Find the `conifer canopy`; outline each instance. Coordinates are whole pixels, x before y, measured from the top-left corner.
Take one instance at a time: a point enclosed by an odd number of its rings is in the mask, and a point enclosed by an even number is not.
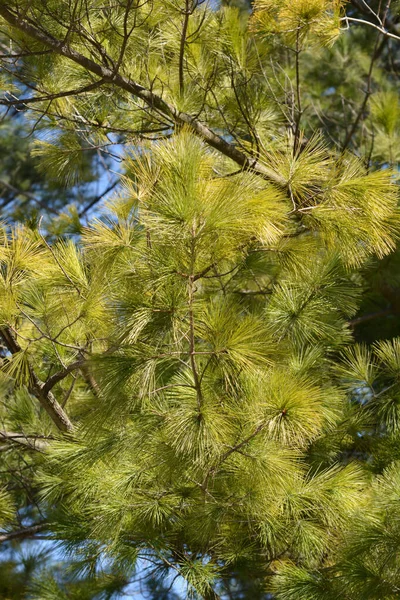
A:
[[[135,595],[140,587],[154,600],[200,599],[209,600],[394,600],[400,593],[400,382],[398,162],[400,158],[399,58],[400,20],[397,3],[327,0],[257,0],[251,3],[185,0],[0,0],[1,99],[5,120],[13,111],[30,132],[26,144],[37,177],[9,179],[11,166],[4,166],[4,189],[37,204],[24,221],[19,207],[3,216],[0,233],[0,539],[0,597],[40,600],[108,600]],[[103,192],[93,189],[97,177]],[[24,583],[13,581],[22,572]],[[35,182],[34,194],[25,187]]]

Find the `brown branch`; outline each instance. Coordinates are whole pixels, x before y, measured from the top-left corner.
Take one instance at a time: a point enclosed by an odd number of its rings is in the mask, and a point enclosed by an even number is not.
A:
[[[82,367],[82,374],[85,381],[95,397],[99,397],[101,392],[98,383],[90,372],[85,364]]]
[[[298,30],[296,36],[295,62],[296,84],[297,115],[295,122],[295,129],[293,151],[295,155],[298,149],[300,134],[300,125],[302,114],[303,114],[301,98],[300,81],[300,55],[301,51],[300,42],[300,30]]]
[[[261,154],[260,153],[260,141],[259,137],[255,128],[251,122],[250,118],[246,111],[243,107],[235,82],[235,75],[233,66],[231,63],[231,87],[233,90],[238,107],[241,114],[248,128],[250,134],[253,138],[255,142],[257,155]]]
[[[202,595],[204,600],[221,600],[221,598],[212,588],[208,588],[210,589],[202,593]]]
[[[257,428],[248,436],[243,440],[232,447],[222,455],[215,466],[210,468],[207,472],[201,487],[206,490],[208,481],[211,475],[216,473],[217,469],[226,461],[229,456],[235,452],[240,452],[241,448],[246,445],[262,431],[267,424],[264,422],[257,426]]]
[[[357,130],[359,123],[363,120],[368,103],[369,100],[372,93],[372,75],[375,63],[382,51],[387,41],[387,36],[392,37],[398,37],[386,33],[384,28],[390,5],[390,0],[388,0],[385,9],[383,18],[381,22],[382,27],[375,26],[373,24],[363,20],[352,19],[344,16],[344,20],[349,21],[358,21],[361,23],[368,24],[380,31],[384,36],[382,42],[379,34],[376,40],[371,58],[367,79],[367,86],[365,91],[364,98],[355,120],[343,143],[342,152],[346,150],[350,143],[354,134]]]
[[[189,324],[190,328],[189,339],[190,348],[189,349],[190,361],[193,377],[194,382],[194,386],[196,390],[199,415],[199,419],[201,415],[200,411],[203,399],[202,396],[201,383],[199,377],[195,356],[195,333],[194,329],[193,300],[193,279],[191,279],[189,285],[190,290],[189,293]]]
[[[390,315],[394,313],[394,312],[393,308],[387,308],[373,313],[369,313],[348,321],[348,324],[353,327],[359,324],[378,318]]]
[[[27,538],[34,537],[38,533],[43,531],[47,527],[47,523],[42,523],[24,528],[20,530],[14,531],[7,533],[0,534],[0,543],[2,543],[17,539],[22,540]]]
[[[372,16],[377,19],[380,24],[381,22],[379,16],[375,13],[373,9],[367,4],[366,0],[350,0],[350,4],[352,4],[355,8],[359,10],[365,15]]]
[[[32,51],[16,53],[12,53],[0,54],[0,60],[2,60],[7,59],[7,60],[20,58],[30,56],[28,57],[35,56],[40,56],[45,55],[51,53],[51,50],[45,50],[43,51]]]
[[[29,365],[30,380],[28,387],[29,392],[38,399],[40,403],[49,415],[52,420],[59,430],[65,432],[70,432],[73,430],[73,426],[69,418],[56,399],[51,391],[44,392],[45,384],[38,377],[30,364]],[[4,327],[0,330],[0,334],[8,350],[14,355],[22,350],[20,346],[14,337],[10,328],[8,327]]]
[[[193,272],[195,264],[196,234],[195,225],[192,226],[190,269],[191,273],[188,277],[188,303],[189,325],[189,358],[193,377],[194,387],[196,391],[198,412],[198,419],[201,420],[201,410],[203,402],[201,383],[196,363],[195,336],[194,311],[194,295],[196,288],[194,284],[195,282],[194,278],[195,276]],[[206,273],[212,266],[205,271]]]
[[[189,7],[189,0],[185,0],[185,9],[183,12],[183,24],[181,37],[180,41],[179,60],[179,82],[180,94],[183,95],[184,91],[184,56],[187,34],[188,27],[190,15],[192,14]]]
[[[255,431],[246,438],[231,448],[224,454],[222,456],[220,460],[219,461],[218,466],[219,466],[233,453],[240,450],[243,446],[247,445],[250,441],[260,433],[265,426],[266,425],[265,423],[261,423],[255,430]]]
[[[346,150],[350,143],[356,131],[361,120],[363,119],[369,99],[372,93],[372,77],[373,69],[374,65],[379,53],[379,36],[376,41],[373,53],[371,59],[367,79],[367,86],[364,95],[363,101],[351,128],[348,132],[344,141],[342,149],[342,153]]]
[[[187,578],[182,573],[181,569],[169,560],[151,544],[148,545],[152,548],[156,555],[167,567],[172,569],[180,576],[187,581]],[[221,600],[220,596],[208,585],[208,589],[202,592],[201,595],[204,600]],[[144,559],[151,562],[151,560],[147,555]]]
[[[98,63],[77,51],[64,41],[58,40],[48,33],[43,32],[37,27],[31,24],[28,20],[10,11],[6,3],[2,0],[0,4],[0,15],[11,25],[21,32],[42,43],[56,53],[71,60],[82,67],[98,76],[106,83],[111,83],[120,88],[139,98],[151,109],[159,112],[177,124],[188,126],[210,146],[229,158],[245,169],[251,170],[264,178],[272,181],[281,186],[285,186],[286,182],[284,178],[264,164],[249,156],[232,144],[228,142],[194,117],[189,114],[180,111],[147,88],[125,76],[115,72],[111,69]]]
[[[132,7],[132,0],[128,0],[125,10],[123,25],[123,29],[124,31],[122,45],[120,51],[119,57],[116,64],[115,63],[114,72],[117,73],[122,63],[130,36],[131,36],[136,25],[136,17],[135,15],[134,23],[133,27],[128,31],[128,18],[130,11]]]
[[[92,199],[90,203],[85,206],[78,214],[80,218],[84,216],[89,210],[99,202],[110,192],[118,185],[119,181],[120,180],[117,180],[112,183],[100,194],[93,199]]]
[[[84,360],[85,359],[81,358],[67,366],[66,368],[59,371],[55,373],[47,379],[42,389],[43,393],[46,394],[59,382],[69,375],[72,371],[79,369],[84,364]]]
[[[272,294],[272,289],[264,289],[266,290],[260,289],[262,290],[234,290],[234,292],[232,293],[243,295],[249,295],[247,296],[254,295],[268,295]]]

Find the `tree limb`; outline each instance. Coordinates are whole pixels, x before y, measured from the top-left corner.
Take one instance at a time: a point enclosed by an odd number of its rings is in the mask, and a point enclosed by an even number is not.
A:
[[[382,20],[378,14],[371,8],[365,0],[350,0],[350,4],[355,8],[359,10],[363,15],[370,17],[374,17],[382,28],[383,25]],[[385,19],[384,28],[385,30],[396,36],[399,36],[400,30],[399,26],[388,14]],[[368,24],[374,26],[368,20],[367,22]],[[385,33],[382,30],[381,33]]]
[[[24,18],[17,15],[10,11],[4,0],[0,0],[0,15],[12,26],[48,47],[54,52],[71,60],[92,73],[100,77],[104,82],[113,84],[139,98],[151,109],[155,109],[177,124],[188,126],[210,146],[240,165],[243,169],[250,170],[283,187],[286,183],[284,178],[266,165],[247,155],[232,144],[228,142],[194,117],[186,113],[180,111],[147,88],[125,76],[115,72],[111,69],[96,62],[72,48],[68,43],[58,40],[48,33],[45,33],[33,25]]]
[[[371,59],[367,79],[367,87],[365,91],[364,98],[355,120],[350,130],[347,134],[342,149],[342,153],[346,150],[352,139],[352,138],[356,131],[360,122],[363,118],[372,92],[372,75],[374,66],[376,61],[383,49],[388,37],[396,37],[400,40],[399,36],[394,36],[385,31],[385,25],[390,4],[390,0],[389,1],[386,6],[382,20],[377,16],[381,26],[377,26],[367,21],[358,19],[354,19],[347,16],[343,18],[346,22],[348,27],[348,21],[357,22],[364,24],[368,24],[381,32],[384,36],[382,42],[380,42],[380,36],[377,37]]]
[[[35,536],[38,533],[42,531],[46,528],[47,524],[45,523],[41,523],[36,525],[35,525],[18,530],[7,533],[0,534],[0,543],[2,543],[16,539],[24,539]]]
[[[65,432],[72,432],[73,426],[71,421],[54,396],[51,391],[44,391],[45,385],[37,376],[31,365],[29,365],[30,379],[28,389],[31,394],[37,398],[59,430]],[[4,327],[0,330],[0,334],[3,339],[6,346],[10,353],[14,355],[22,350],[20,346],[14,337],[9,327]]]
[[[84,362],[84,358],[82,358],[75,361],[69,365],[65,368],[55,373],[47,379],[42,388],[43,394],[47,394],[58,382],[62,380],[75,370],[80,368]]]
[[[352,327],[354,327],[365,322],[378,318],[380,318],[394,314],[394,309],[390,307],[373,313],[369,313],[358,317],[347,322]]]
[[[84,216],[89,210],[99,202],[118,185],[119,181],[120,180],[116,180],[110,184],[103,192],[91,200],[78,214],[80,218]]]
[[[375,29],[385,36],[395,40],[400,41],[400,36],[389,32],[386,28],[363,19],[354,18],[346,16],[341,18],[341,21],[345,22],[347,25],[351,22],[363,25],[367,25]]]
[[[189,6],[189,0],[185,0],[185,9],[183,12],[183,24],[180,42],[179,59],[179,82],[180,94],[183,95],[184,91],[184,56],[186,41],[189,20],[191,13]]]

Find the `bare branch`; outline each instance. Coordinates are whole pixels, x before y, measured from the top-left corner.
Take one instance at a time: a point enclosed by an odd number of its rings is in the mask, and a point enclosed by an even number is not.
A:
[[[400,36],[392,33],[388,31],[385,27],[378,25],[366,20],[346,16],[341,18],[341,21],[345,22],[348,26],[350,22],[352,22],[360,24],[367,25],[377,30],[386,37],[400,41]]]
[[[354,120],[353,124],[347,134],[343,144],[342,151],[343,153],[347,148],[351,141],[353,136],[357,130],[358,126],[360,122],[364,117],[368,102],[372,93],[372,75],[374,66],[377,59],[383,46],[382,46],[386,41],[385,37],[380,44],[380,36],[377,37],[374,48],[371,58],[370,63],[367,79],[367,86],[364,94],[364,98],[355,120]]]
[[[80,211],[78,216],[81,218],[82,217],[94,206],[99,202],[118,185],[119,181],[120,180],[115,180],[117,181],[112,182],[104,191],[93,199],[92,199],[90,203],[88,204]]]

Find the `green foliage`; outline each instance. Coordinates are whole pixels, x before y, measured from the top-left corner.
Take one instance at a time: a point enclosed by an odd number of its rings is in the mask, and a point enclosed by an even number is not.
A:
[[[309,262],[283,261],[277,249],[288,234],[296,232],[296,224],[284,213],[288,201],[277,188],[246,173],[223,179],[212,170],[219,159],[185,129],[173,139],[153,147],[152,153],[128,158],[124,197],[108,207],[107,216],[86,229],[82,248],[61,240],[52,246],[34,232],[22,228],[4,240],[2,254],[5,291],[4,323],[16,333],[21,349],[4,362],[3,373],[14,391],[14,408],[4,413],[20,427],[31,418],[32,408],[23,389],[32,391],[32,364],[41,380],[66,369],[53,389],[68,402],[68,411],[78,425],[73,439],[53,441],[38,462],[39,502],[46,508],[56,537],[63,539],[72,553],[82,553],[87,562],[104,553],[117,565],[129,549],[153,551],[155,561],[174,567],[189,589],[204,597],[226,570],[264,555],[271,569],[280,555],[287,553],[304,568],[318,566],[325,555],[334,552],[361,501],[365,479],[359,466],[340,464],[340,445],[326,470],[308,461],[310,449],[340,429],[349,402],[334,379],[343,376],[353,393],[361,384],[375,386],[366,351],[349,352],[341,368],[331,364],[330,353],[351,339],[345,320],[356,312],[360,289],[352,272],[313,230],[304,235],[301,223],[294,238],[300,249],[309,237]],[[397,368],[396,346],[380,344],[376,356],[391,376]],[[395,431],[392,413],[382,411],[381,404],[376,413],[389,432]],[[40,588],[41,596],[52,598],[54,582]],[[256,303],[248,300],[249,285],[261,296]],[[259,276],[251,268],[254,254],[260,263],[256,266]],[[316,368],[322,359],[326,369]]]
[[[277,2],[270,0],[257,0],[254,4],[255,11],[254,20],[260,30],[272,34],[281,33],[288,39],[303,39],[310,35],[320,43],[329,45],[333,43],[339,34],[340,23],[339,19],[342,3],[335,0],[281,0]]]
[[[24,0],[0,4],[3,32],[5,104],[23,112],[32,132],[16,154],[19,167],[4,163],[3,189],[38,206],[51,197],[53,211],[74,200],[51,224],[30,211],[25,224],[4,223],[0,233],[0,538],[6,550],[0,562],[0,596],[38,600],[109,600],[137,592],[131,585],[141,583],[154,598],[289,600],[391,600],[399,595],[400,375],[400,330],[390,329],[398,310],[398,199],[399,117],[396,54],[386,35],[396,27],[391,10],[381,33],[367,23],[364,35],[351,19],[366,16],[340,2],[325,0],[268,1],[222,3],[221,7],[193,1],[89,3]],[[84,215],[104,197],[94,187],[95,178],[116,194],[86,223]],[[13,121],[4,120],[0,148],[15,147]],[[24,552],[30,538],[44,538],[44,552]],[[393,320],[376,326],[375,313]],[[119,186],[114,177],[117,160],[121,173]],[[22,573],[21,585],[9,574]]]

